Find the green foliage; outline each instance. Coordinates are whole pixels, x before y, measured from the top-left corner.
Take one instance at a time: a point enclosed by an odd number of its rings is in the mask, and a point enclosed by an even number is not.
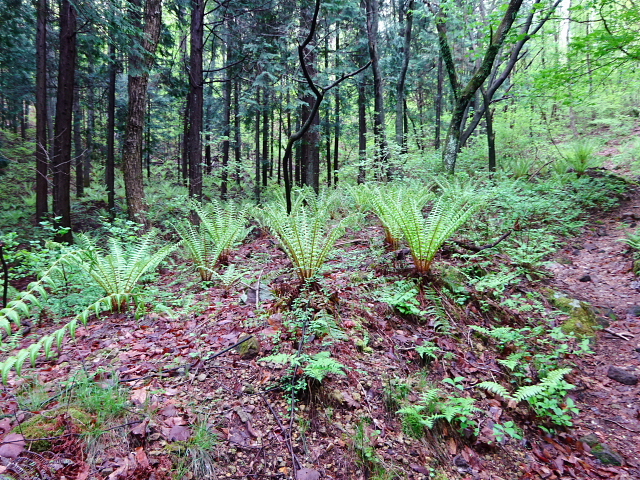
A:
[[[479,207],[482,200],[479,195],[458,195],[454,196],[442,195],[433,204],[426,218],[422,215],[422,205],[410,198],[405,201],[400,205],[391,203],[387,206],[392,210],[409,245],[417,272],[424,275],[429,271],[436,254],[440,248],[473,214]]]
[[[578,412],[572,400],[566,397],[567,391],[575,387],[564,381],[563,377],[572,371],[569,367],[557,370],[549,371],[544,379],[539,384],[523,386],[511,393],[502,385],[492,381],[481,382],[476,386],[498,395],[509,401],[518,403],[526,400],[539,417],[546,417],[554,424],[560,426],[572,426],[571,414]]]
[[[383,186],[375,186],[368,184],[363,184],[351,189],[351,193],[354,197],[356,201],[363,209],[372,211],[380,220],[383,226],[385,233],[385,241],[393,251],[398,249],[403,235],[403,231],[397,216],[397,209],[407,201],[410,197],[421,209],[433,196],[429,189],[423,187],[419,189],[411,188],[406,185],[391,184],[387,184]]]
[[[210,425],[205,421],[198,421],[192,428],[192,434],[187,441],[176,442],[172,450],[177,458],[177,465],[175,469],[176,478],[185,478],[186,475],[192,474],[194,478],[206,479],[207,478],[216,478],[216,468],[215,449],[219,442],[217,435],[212,433]]]
[[[399,313],[403,315],[412,315],[422,319],[428,312],[422,310],[420,303],[417,297],[419,293],[417,284],[411,280],[400,280],[395,282],[389,287],[382,289],[377,296],[379,300],[388,304],[395,309]]]
[[[504,443],[508,437],[518,440],[522,439],[522,430],[512,421],[508,421],[502,424],[496,422],[493,426],[493,434],[496,439],[499,443]]]
[[[340,375],[345,375],[344,370],[345,366],[336,360],[332,358],[330,352],[326,351],[322,351],[312,355],[306,354],[296,355],[298,354],[278,354],[265,357],[260,360],[261,361],[288,365],[292,368],[302,367],[304,373],[307,377],[315,380],[321,383],[329,374]]]
[[[140,282],[144,275],[156,268],[176,247],[175,245],[167,245],[158,249],[154,242],[157,236],[157,232],[149,232],[132,245],[126,245],[113,238],[109,238],[107,242],[109,247],[108,252],[97,245],[97,241],[83,234],[76,235],[76,242],[81,249],[72,258],[104,291],[111,301],[111,311],[122,311],[130,300],[134,298],[140,289]]]
[[[292,262],[301,280],[305,282],[314,277],[331,252],[337,239],[344,233],[345,221],[341,219],[334,227],[328,227],[331,214],[328,203],[320,202],[306,206],[302,204],[305,199],[300,195],[296,200],[291,212],[288,216],[284,205],[279,203],[264,206],[261,212],[262,222],[269,227]]]
[[[470,397],[458,397],[449,395],[445,397],[442,391],[437,388],[429,387],[421,394],[418,402],[413,404],[407,404],[396,412],[402,416],[403,429],[406,434],[420,439],[424,434],[424,428],[433,429],[438,421],[445,421],[452,425],[456,425],[461,431],[470,428],[476,428],[477,424],[473,418],[480,409],[475,406],[475,400]]]
[[[579,175],[583,175],[587,169],[598,166],[600,163],[598,159],[594,156],[596,152],[596,145],[591,141],[583,139],[572,143],[566,153],[567,165],[570,168]]]
[[[120,383],[118,382],[117,378],[98,383],[95,378],[84,376],[79,378],[75,378],[68,384],[69,394],[69,401],[74,403],[83,410],[95,416],[99,426],[102,424],[126,415],[129,404],[127,393]]]
[[[211,281],[214,277],[214,268],[220,261],[225,261],[234,245],[244,239],[248,232],[246,228],[246,216],[244,210],[240,210],[232,203],[223,204],[215,199],[206,208],[194,202],[192,207],[199,217],[199,226],[187,221],[176,223],[174,227],[180,236],[183,244],[200,275],[203,281]]]

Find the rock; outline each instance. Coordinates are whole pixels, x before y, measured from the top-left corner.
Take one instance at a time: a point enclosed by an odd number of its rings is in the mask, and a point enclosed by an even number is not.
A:
[[[586,274],[579,278],[580,283],[581,282],[590,282],[592,280],[590,275],[588,274]]]
[[[628,314],[635,317],[640,317],[640,306],[633,306],[628,309]]]
[[[589,303],[571,298],[560,292],[551,291],[549,295],[549,301],[557,308],[570,316],[561,327],[564,333],[568,334],[572,333],[578,337],[595,337],[596,330],[600,329],[602,320],[595,310]]]
[[[606,444],[600,442],[599,438],[593,433],[582,437],[578,440],[588,445],[591,449],[591,452],[593,456],[600,460],[601,463],[608,465],[622,466],[624,462],[624,458],[621,455]]]
[[[615,366],[610,366],[610,367],[607,373],[608,377],[620,383],[627,385],[636,385],[638,382],[638,377],[627,371]]]
[[[606,444],[599,444],[591,448],[592,455],[598,459],[602,463],[606,465],[622,466],[624,463],[624,459],[619,453],[612,449]]]
[[[245,360],[254,358],[259,354],[260,350],[260,344],[256,337],[252,336],[251,338],[236,347],[236,350],[240,357]],[[241,340],[247,336],[245,335],[238,339]]]

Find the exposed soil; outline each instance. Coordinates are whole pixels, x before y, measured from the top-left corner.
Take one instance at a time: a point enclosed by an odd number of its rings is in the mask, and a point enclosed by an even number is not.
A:
[[[635,231],[640,215],[640,193],[636,190],[628,201],[614,212],[595,218],[585,234],[570,241],[556,256],[556,261],[549,266],[554,275],[552,284],[556,289],[566,292],[573,298],[584,300],[605,311],[609,309],[615,313],[615,320],[611,321],[610,327],[598,333],[594,348],[595,355],[578,360],[579,382],[581,388],[576,397],[582,411],[575,423],[577,436],[581,436],[593,433],[624,456],[635,478],[640,478],[640,405],[638,401],[640,386],[623,384],[607,377],[607,372],[612,365],[636,375],[640,374],[640,304],[640,282],[633,271],[633,255],[623,241],[626,233]]]

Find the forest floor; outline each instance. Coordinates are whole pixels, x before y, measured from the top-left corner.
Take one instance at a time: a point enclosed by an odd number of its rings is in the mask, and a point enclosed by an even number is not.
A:
[[[407,402],[417,402],[426,384],[439,386],[443,400],[471,392],[479,381],[501,378],[499,355],[467,328],[467,324],[487,325],[487,319],[473,301],[464,309],[442,296],[454,334],[442,336],[432,324],[395,311],[374,292],[384,278],[404,279],[412,270],[411,259],[371,259],[370,250],[382,236],[382,227],[370,226],[342,238],[318,289],[300,293],[294,273],[285,273],[290,261],[267,234],[258,228],[228,261],[259,273],[258,285],[217,288],[183,281],[190,266],[178,261],[163,270],[157,282],[168,295],[189,297],[191,304],[176,319],[150,313],[138,320],[127,314],[111,315],[78,328],[75,342],[67,341],[56,358],[19,377],[12,374],[0,393],[0,436],[13,430],[39,442],[30,442],[31,454],[16,443],[22,457],[0,466],[0,478],[133,479],[363,479],[467,480],[640,478],[638,384],[626,385],[608,377],[611,365],[636,374],[640,373],[640,283],[633,272],[633,256],[620,240],[640,222],[640,193],[636,189],[616,210],[595,216],[582,235],[569,239],[547,266],[548,278],[529,288],[551,288],[588,303],[615,320],[596,334],[592,355],[571,358],[576,367],[566,379],[577,387],[570,393],[580,410],[571,427],[546,435],[530,412],[488,394],[475,395],[482,415],[469,414],[477,424],[477,434],[440,422],[418,439],[395,412]],[[275,352],[302,357],[331,370],[323,351],[343,365],[320,382],[311,378],[293,395],[289,387],[303,372],[260,359]],[[602,464],[582,439],[590,433],[613,458],[622,457],[622,466]],[[125,412],[97,432],[91,428],[112,402],[125,402]],[[496,438],[493,425],[513,421],[520,425],[523,438]],[[432,341],[443,354],[425,367],[414,347]],[[94,414],[73,391],[80,385],[101,402]],[[301,334],[300,319],[312,312],[304,330],[314,324],[313,334],[301,345]],[[31,333],[47,333],[58,327],[45,321]],[[50,418],[38,423],[40,430],[25,430],[33,418]],[[227,351],[247,334],[256,339]],[[99,389],[83,381],[83,375],[94,377]],[[514,315],[516,325],[524,326],[523,314]],[[6,454],[14,444],[0,445],[0,454]],[[459,260],[445,253],[446,262],[454,264]],[[443,286],[434,280],[435,292]],[[85,408],[90,416],[76,413]]]

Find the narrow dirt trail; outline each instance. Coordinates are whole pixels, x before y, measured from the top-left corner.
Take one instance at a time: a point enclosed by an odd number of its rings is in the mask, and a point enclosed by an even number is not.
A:
[[[575,399],[582,413],[575,420],[576,433],[578,437],[595,434],[601,443],[606,444],[623,456],[633,478],[640,478],[640,384],[628,385],[607,377],[611,367],[617,367],[638,378],[640,373],[640,282],[633,272],[633,256],[622,241],[626,233],[634,231],[640,223],[640,192],[637,188],[626,201],[616,210],[595,220],[586,233],[572,240],[555,257],[549,268],[555,275],[550,285],[556,290],[564,292],[572,298],[582,300],[602,309],[611,309],[618,318],[606,329],[598,332],[594,355],[578,360]]]

